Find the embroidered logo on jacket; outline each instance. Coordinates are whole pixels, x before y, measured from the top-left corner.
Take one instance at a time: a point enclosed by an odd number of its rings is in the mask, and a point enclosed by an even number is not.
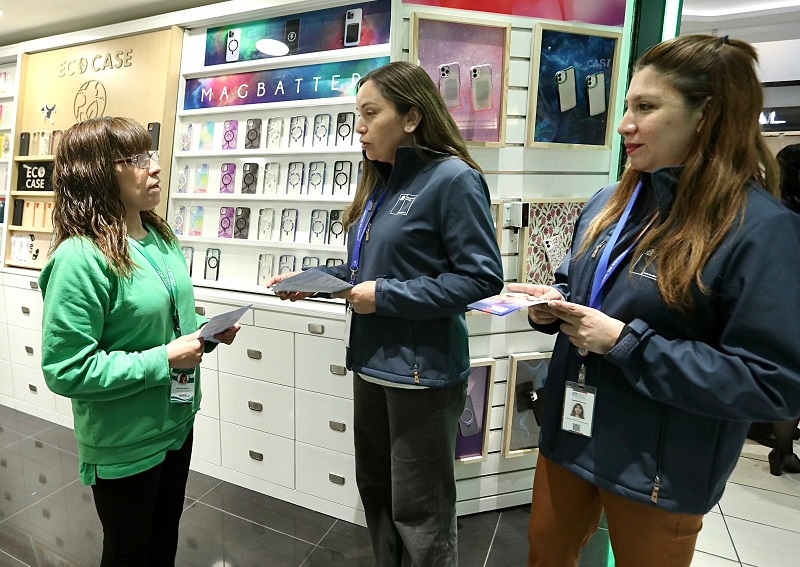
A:
[[[417,195],[405,194],[401,194],[398,198],[391,211],[390,212],[391,215],[407,215],[414,201],[417,197]]]

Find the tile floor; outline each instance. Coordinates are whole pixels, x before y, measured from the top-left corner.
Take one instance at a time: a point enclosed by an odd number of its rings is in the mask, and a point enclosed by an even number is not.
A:
[[[91,490],[78,482],[76,447],[72,431],[0,405],[0,567],[78,567],[98,565],[102,542],[102,531],[94,509]],[[190,473],[176,565],[206,567],[289,567],[372,566],[366,529],[280,501],[195,472]],[[721,503],[706,517],[692,567],[786,567],[800,564],[800,475],[770,476],[765,458],[769,449],[748,441]],[[464,567],[523,566],[527,552],[526,533],[529,511],[525,506],[458,518],[460,566]],[[581,567],[604,567],[611,564],[607,532],[601,528],[581,555]]]

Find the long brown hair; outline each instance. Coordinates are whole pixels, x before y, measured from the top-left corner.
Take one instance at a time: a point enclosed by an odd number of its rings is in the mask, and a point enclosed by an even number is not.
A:
[[[358,88],[371,80],[382,96],[392,103],[399,114],[407,114],[413,106],[418,109],[422,117],[414,133],[415,145],[460,158],[472,168],[481,171],[480,167],[470,156],[463,138],[432,79],[422,67],[405,61],[395,61],[372,71],[360,79]],[[362,214],[367,202],[379,179],[377,168],[368,160],[364,160],[363,173],[352,203],[345,212],[343,220],[346,228],[358,221]]]
[[[53,222],[54,234],[50,254],[69,237],[76,236],[88,237],[97,245],[107,259],[113,272],[122,276],[132,276],[134,263],[130,256],[127,237],[126,211],[120,196],[114,160],[146,152],[150,146],[150,135],[140,124],[126,118],[98,117],[75,124],[64,132],[56,153],[53,176],[54,200]],[[141,212],[142,221],[151,226],[169,243],[176,241],[174,235],[165,220],[153,210]]]
[[[648,261],[658,261],[658,289],[666,305],[685,312],[693,306],[692,290],[694,285],[703,293],[710,293],[701,278],[704,267],[742,213],[746,203],[746,185],[752,181],[759,183],[775,196],[779,196],[779,172],[775,160],[764,141],[759,128],[759,115],[763,108],[763,92],[755,71],[757,53],[751,45],[743,41],[704,35],[689,35],[675,38],[655,46],[636,63],[634,73],[646,68],[656,72],[682,96],[688,107],[695,107],[707,101],[697,134],[692,142],[678,182],[674,204],[665,221],[646,233],[637,246],[634,257],[651,248],[655,251]],[[603,210],[590,224],[584,242],[587,247],[605,229],[617,220],[643,174],[629,165],[623,173],[619,187]]]

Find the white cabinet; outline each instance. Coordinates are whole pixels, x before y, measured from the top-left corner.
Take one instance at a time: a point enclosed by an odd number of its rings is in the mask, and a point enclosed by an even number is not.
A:
[[[237,335],[236,339],[232,345],[219,347],[218,358],[220,372],[252,377],[254,379],[267,381],[288,386],[294,386],[294,335],[289,332],[279,331],[247,326],[243,326]]]
[[[261,431],[292,439],[294,438],[294,388],[224,373],[220,373],[220,382],[222,386],[220,393],[220,414],[222,422],[229,422]]]
[[[4,323],[0,322],[0,360],[10,361],[10,356],[9,335],[8,326]]]
[[[4,290],[5,301],[7,306],[6,315],[7,324],[15,326],[40,331],[43,311],[43,301],[37,284],[36,289],[19,287],[13,287],[9,284],[10,276],[6,275],[4,279],[5,283]],[[25,278],[30,283],[35,283],[35,280]]]
[[[218,371],[202,367],[200,368],[200,381],[202,394],[201,405],[199,413],[208,417],[219,419],[219,378]]]
[[[14,388],[11,368],[11,364],[8,360],[0,359],[0,396],[6,396],[10,399],[14,398]]]
[[[354,454],[352,421],[353,415],[353,404],[352,400],[297,389],[295,394],[296,422],[296,439],[305,443],[353,455]]]
[[[296,387],[335,396],[352,399],[352,373],[345,368],[345,355],[346,351],[344,341],[340,339],[332,339],[298,334],[295,338]]]
[[[192,455],[193,458],[199,459],[221,467],[221,442],[220,423],[218,419],[214,419],[198,413],[195,418],[194,427],[194,437]]]
[[[222,466],[288,488],[295,488],[295,453],[293,440],[222,421],[221,430]]]
[[[10,360],[14,363],[36,369],[41,369],[42,355],[41,356],[42,333],[39,331],[26,328],[16,327],[11,327],[9,335],[9,344]]]
[[[316,496],[353,508],[363,510],[355,480],[355,461],[351,455],[346,454],[303,443],[296,442],[297,489],[302,492]]]
[[[30,367],[12,363],[12,373],[14,385],[15,398],[19,401],[36,406],[52,412],[56,412],[56,404],[55,395],[47,387],[43,375],[41,371]]]

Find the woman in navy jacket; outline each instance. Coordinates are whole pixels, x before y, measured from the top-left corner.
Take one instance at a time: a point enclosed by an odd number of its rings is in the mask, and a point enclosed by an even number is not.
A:
[[[576,226],[571,254],[554,286],[517,284],[508,288],[553,300],[528,312],[536,329],[558,334],[546,385],[546,402],[532,504],[529,566],[576,566],[580,550],[597,527],[604,509],[617,565],[689,566],[704,514],[718,502],[738,458],[751,420],[786,419],[800,414],[800,321],[795,312],[800,290],[800,218],[779,203],[778,169],[759,132],[758,117],[763,105],[762,90],[754,69],[757,55],[748,43],[711,36],[682,36],[654,47],[638,62],[626,97],[627,109],[619,125],[629,161],[620,183],[603,189],[588,202]],[[586,424],[580,424],[568,415],[575,402],[583,403]]]

